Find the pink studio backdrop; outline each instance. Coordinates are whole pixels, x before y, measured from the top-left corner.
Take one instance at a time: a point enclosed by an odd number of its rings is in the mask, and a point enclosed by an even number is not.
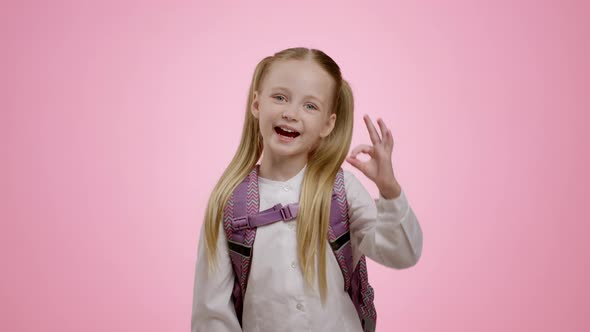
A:
[[[589,194],[588,138],[582,131],[589,124],[588,3],[583,1],[416,1],[340,2],[218,1],[207,3],[183,1],[8,1],[1,5],[0,209],[1,231],[0,331],[189,331],[197,240],[208,195],[237,148],[250,78],[258,60],[286,47],[305,46],[322,49],[337,61],[356,96],[356,115],[353,146],[370,142],[361,114],[384,118],[394,136],[393,166],[424,231],[424,248],[421,260],[411,269],[391,270],[370,261],[370,279],[377,292],[378,331],[588,331],[590,263],[589,218],[582,212]],[[377,187],[349,164],[345,163],[376,197]]]

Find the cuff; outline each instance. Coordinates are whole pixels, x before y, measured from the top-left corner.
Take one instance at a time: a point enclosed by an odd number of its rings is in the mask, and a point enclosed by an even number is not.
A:
[[[396,222],[400,222],[407,213],[409,208],[409,204],[403,188],[399,196],[395,198],[389,199],[384,198],[380,193],[379,198],[375,200],[377,208],[378,214],[383,215],[383,214],[387,215],[386,219],[392,219],[396,221]]]

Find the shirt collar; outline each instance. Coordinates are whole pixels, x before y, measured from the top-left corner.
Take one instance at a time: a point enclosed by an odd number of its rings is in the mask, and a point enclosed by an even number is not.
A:
[[[303,168],[295,175],[291,178],[285,181],[280,181],[272,180],[260,177],[261,176],[258,177],[259,183],[273,185],[283,185],[288,184],[292,186],[298,186],[301,184],[305,171],[307,164],[305,164]]]

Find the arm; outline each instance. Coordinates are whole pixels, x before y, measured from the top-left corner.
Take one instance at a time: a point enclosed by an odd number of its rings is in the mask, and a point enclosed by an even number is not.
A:
[[[217,244],[217,268],[208,276],[208,270],[209,262],[207,258],[204,234],[204,227],[201,226],[194,280],[192,313],[191,320],[191,332],[220,331],[229,332],[235,332],[242,331],[236,315],[231,295],[233,289],[234,279],[234,275],[228,253],[226,237],[221,224]]]
[[[422,254],[422,231],[415,215],[410,206],[403,190],[397,198],[386,199],[380,194],[378,199],[374,200],[364,187],[351,172],[344,170],[345,185],[349,207],[350,229],[355,265],[360,255],[364,255],[385,266],[398,269],[408,268],[416,264]]]

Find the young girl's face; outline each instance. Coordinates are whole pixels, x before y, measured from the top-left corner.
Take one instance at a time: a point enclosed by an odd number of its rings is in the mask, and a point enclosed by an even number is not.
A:
[[[333,129],[337,115],[331,113],[331,107],[332,93],[335,83],[331,77],[317,64],[308,60],[288,60],[273,63],[266,75],[259,92],[255,90],[251,107],[252,114],[258,119],[264,142],[264,151],[275,156],[302,157],[306,159],[308,154],[322,137],[326,137]],[[283,131],[283,129],[291,129],[291,133]]]

